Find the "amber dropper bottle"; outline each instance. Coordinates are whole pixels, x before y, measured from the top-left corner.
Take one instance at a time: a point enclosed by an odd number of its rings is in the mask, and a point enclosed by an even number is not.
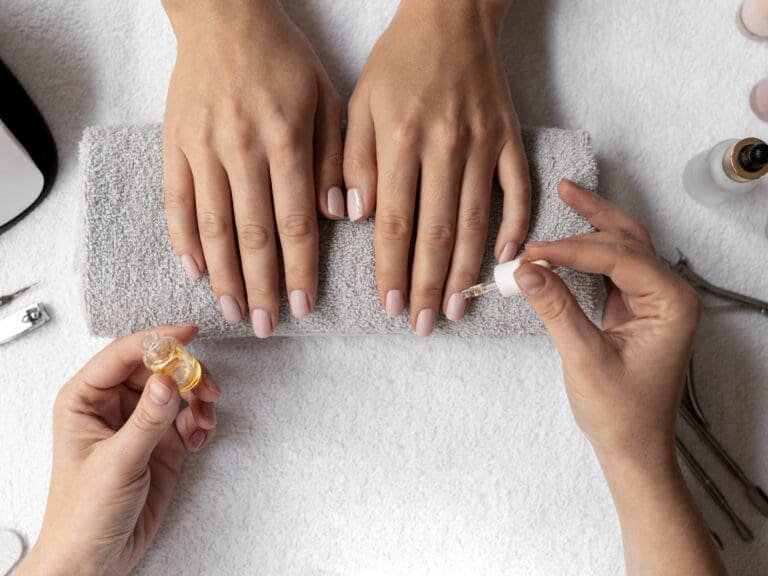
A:
[[[144,352],[143,362],[153,372],[167,376],[174,380],[180,392],[184,393],[192,390],[200,383],[202,375],[202,369],[198,360],[172,336],[161,336],[155,332],[151,332],[142,340],[142,348]]]

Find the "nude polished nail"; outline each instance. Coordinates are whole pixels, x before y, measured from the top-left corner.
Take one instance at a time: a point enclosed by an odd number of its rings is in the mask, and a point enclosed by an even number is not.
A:
[[[225,294],[220,297],[219,303],[222,314],[226,322],[233,325],[239,323],[242,319],[242,312],[236,299],[228,294]]]
[[[395,317],[400,315],[403,311],[405,307],[405,299],[401,290],[388,290],[386,297],[385,307],[387,314],[391,317]]]
[[[361,190],[354,188],[350,188],[347,193],[347,208],[350,221],[359,221],[363,215],[363,199]]]
[[[507,242],[504,247],[502,251],[501,255],[499,259],[499,263],[502,264],[510,261],[514,259],[519,249],[518,243],[511,242]]]
[[[345,204],[343,192],[340,187],[332,187],[327,194],[327,200],[328,210],[330,214],[339,219],[343,219],[345,215]]]
[[[416,329],[416,335],[423,337],[428,337],[432,335],[435,329],[437,317],[435,311],[431,309],[425,309],[420,311],[417,318]]]
[[[296,318],[303,318],[310,314],[310,308],[309,299],[306,293],[300,290],[294,290],[289,295],[289,302],[292,313]]]
[[[184,254],[179,257],[180,265],[187,275],[191,280],[197,280],[201,276],[201,272],[194,258],[189,254]]]
[[[251,314],[251,321],[253,330],[256,337],[263,339],[271,337],[274,331],[274,325],[271,314],[267,311],[262,309],[254,309]]]
[[[445,314],[448,319],[455,322],[462,320],[466,312],[467,300],[462,293],[455,293],[450,298],[446,307]]]

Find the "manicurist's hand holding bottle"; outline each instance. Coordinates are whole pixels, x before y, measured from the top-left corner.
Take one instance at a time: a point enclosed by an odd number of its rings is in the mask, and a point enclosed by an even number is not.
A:
[[[147,333],[139,333],[115,341],[93,358],[61,389],[54,407],[53,471],[43,525],[37,542],[18,571],[17,576],[110,576],[128,574],[146,553],[164,517],[187,454],[200,450],[212,438],[216,425],[214,403],[220,396],[219,388],[207,373],[193,392],[184,393],[188,406],[179,412],[180,398],[176,383],[164,376],[153,375],[143,364],[141,342]],[[184,345],[193,339],[197,331],[194,326],[158,327],[157,333],[174,337]]]
[[[607,479],[621,521],[628,575],[685,575],[710,576],[726,574],[681,475],[675,452],[675,427],[683,380],[700,314],[700,302],[694,290],[659,261],[646,230],[623,210],[570,182],[562,182],[559,189],[562,199],[591,222],[599,232],[550,243],[528,243],[525,257],[608,277],[609,287],[601,329],[586,317],[560,278],[551,271],[530,263],[520,267],[515,275],[521,290],[544,322],[562,357],[566,389],[577,424],[592,444]]]

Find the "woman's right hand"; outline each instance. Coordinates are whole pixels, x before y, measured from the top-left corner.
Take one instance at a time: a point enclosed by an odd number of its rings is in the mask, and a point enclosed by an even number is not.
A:
[[[547,243],[528,242],[524,257],[608,277],[609,285],[601,330],[586,317],[565,285],[555,273],[528,263],[517,270],[516,277],[525,295],[546,326],[562,357],[566,388],[577,422],[601,458],[618,458],[635,460],[674,460],[674,432],[683,381],[700,315],[700,301],[694,290],[657,258],[649,234],[632,216],[606,200],[568,181],[563,181],[559,188],[560,195],[567,204],[590,221],[598,232]]]
[[[295,317],[307,316],[315,304],[318,269],[318,235],[316,205],[327,218],[343,218],[341,119],[339,99],[312,47],[275,0],[163,0],[178,41],[178,56],[170,84],[163,134],[166,215],[172,246],[187,274],[196,280],[206,268],[224,318],[234,325],[248,312],[257,337],[270,337],[276,326],[280,301],[279,288],[278,236],[285,270],[286,290]]]

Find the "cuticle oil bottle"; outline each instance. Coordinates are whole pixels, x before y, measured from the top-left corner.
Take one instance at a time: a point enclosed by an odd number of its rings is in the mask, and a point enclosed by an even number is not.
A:
[[[144,352],[143,360],[146,367],[154,373],[162,374],[169,377],[175,381],[180,393],[184,393],[192,390],[201,382],[202,370],[199,362],[185,347],[180,344],[176,338],[169,336],[161,336],[155,332],[151,332],[142,340],[142,348]]]
[[[702,204],[715,205],[751,191],[758,185],[758,181],[768,173],[768,144],[757,138],[748,138],[740,140],[736,139],[723,141],[710,150],[701,153],[690,160],[685,169],[683,180],[685,189],[690,196]]]

